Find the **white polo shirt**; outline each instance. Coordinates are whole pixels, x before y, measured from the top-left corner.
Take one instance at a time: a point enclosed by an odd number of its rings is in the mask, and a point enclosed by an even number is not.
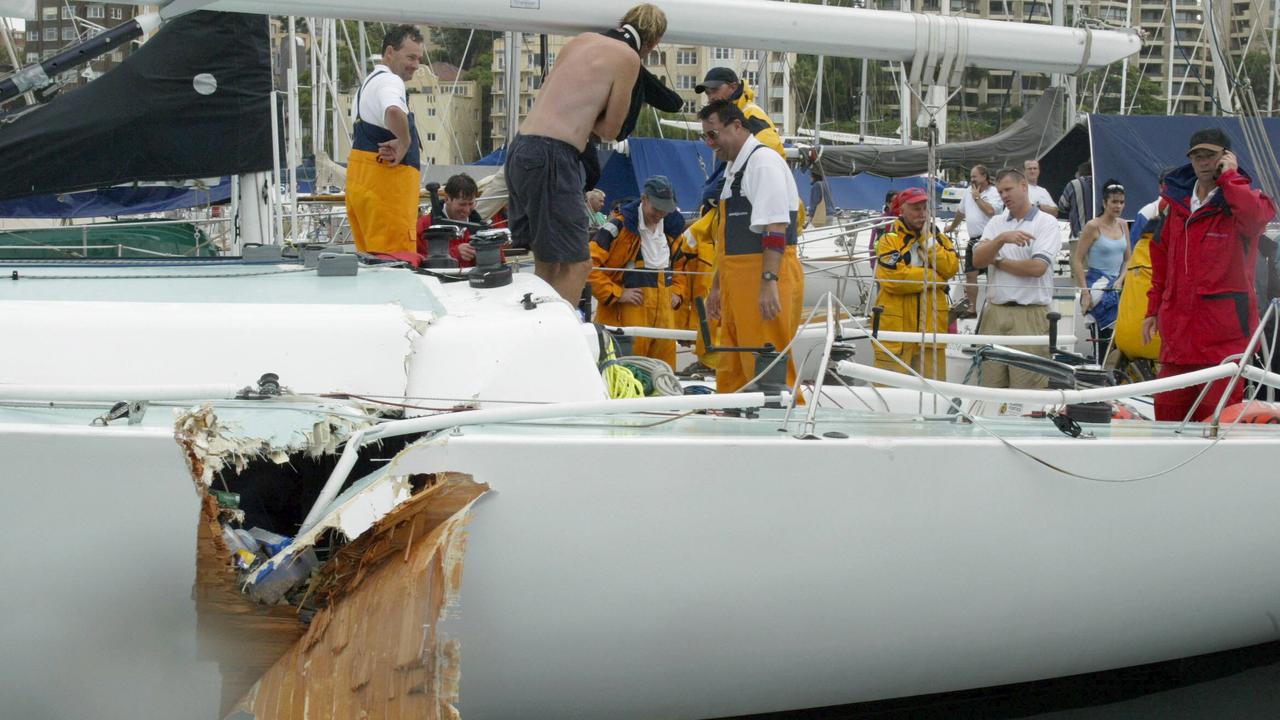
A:
[[[790,223],[791,213],[798,208],[799,196],[794,176],[782,157],[767,147],[752,155],[752,150],[762,144],[753,136],[749,136],[733,162],[726,168],[722,199],[730,197],[732,184],[749,156],[750,158],[741,187],[742,193],[752,204],[750,227],[752,232],[761,233],[767,225],[777,223]]]
[[[665,227],[663,222],[659,221],[655,227],[647,227],[642,206],[637,208],[638,216],[637,226],[639,231],[641,256],[647,269],[664,269],[668,267],[670,258],[670,247],[664,231]]]
[[[967,190],[961,198],[960,211],[964,215],[967,233],[971,240],[981,237],[991,217],[979,207],[971,192]],[[996,214],[1001,213],[1005,208],[994,185],[989,185],[980,195],[982,199],[993,207]]]
[[[1041,186],[1028,184],[1029,200],[1034,206],[1049,205],[1047,206],[1057,207],[1049,192]]]
[[[1062,242],[1059,226],[1057,220],[1032,205],[1023,219],[1014,219],[1007,211],[997,215],[988,222],[981,237],[981,242],[986,242],[1007,231],[1020,230],[1033,236],[1034,240],[1026,246],[1006,244],[999,249],[996,258],[1000,260],[1022,260],[1036,258],[1044,260],[1047,266],[1043,275],[1036,277],[1019,276],[999,269],[993,264],[988,266],[987,302],[998,304],[1016,303],[1022,305],[1050,305],[1053,295],[1053,271]]]
[[[389,107],[398,107],[408,115],[407,95],[404,81],[383,64],[377,64],[363,86],[358,91],[360,100],[358,108],[360,121],[385,129],[385,113]],[[352,122],[356,119],[356,109],[353,105]]]

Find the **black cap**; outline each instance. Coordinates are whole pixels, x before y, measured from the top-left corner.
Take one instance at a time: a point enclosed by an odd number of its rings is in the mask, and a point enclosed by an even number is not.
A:
[[[1231,145],[1230,137],[1222,130],[1218,128],[1207,128],[1194,132],[1190,138],[1187,156],[1199,149],[1208,149],[1217,152],[1230,149]]]
[[[674,195],[674,191],[668,177],[661,175],[655,175],[648,178],[644,184],[644,195],[648,197],[650,204],[656,209],[664,213],[671,213],[677,209],[677,204]]]
[[[726,83],[740,83],[739,79],[735,72],[731,69],[726,67],[712,67],[707,73],[702,83],[695,87],[695,92],[700,94],[705,92],[709,89],[715,89]]]

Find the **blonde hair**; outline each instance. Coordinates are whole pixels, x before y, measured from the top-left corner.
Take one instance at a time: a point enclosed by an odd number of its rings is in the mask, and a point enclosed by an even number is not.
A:
[[[605,192],[599,189],[592,189],[585,194],[588,199],[596,197],[603,201],[605,198]]]
[[[656,6],[648,3],[642,3],[631,8],[620,21],[619,25],[631,25],[639,33],[642,46],[646,48],[651,48],[657,45],[665,34],[667,27],[667,20],[664,12]]]

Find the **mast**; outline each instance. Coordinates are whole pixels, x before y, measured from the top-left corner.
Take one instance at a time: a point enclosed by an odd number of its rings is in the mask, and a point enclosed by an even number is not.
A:
[[[867,134],[867,123],[868,101],[867,93],[868,77],[868,59],[864,58],[861,61],[860,96],[859,97],[859,136],[864,139]]]
[[[1269,116],[1274,114],[1274,102],[1276,79],[1276,70],[1277,32],[1280,28],[1280,0],[1273,0],[1271,11],[1271,34],[1269,50],[1269,77],[1267,110]]]
[[[341,126],[341,117],[338,99],[339,88],[337,26],[340,21],[329,22],[329,31],[330,35],[329,42],[330,51],[329,58],[330,66],[329,81],[332,85],[331,102],[332,109],[330,157],[335,158],[338,152],[339,142],[339,130]]]
[[[288,42],[289,46],[287,79],[288,121],[287,145],[286,149],[291,222],[289,234],[296,237],[298,229],[298,193],[297,170],[299,161],[301,120],[298,93],[297,45],[296,22],[295,16],[289,15],[288,20]],[[283,242],[285,237],[281,236],[279,240]]]
[[[935,85],[930,88],[929,102],[935,107],[939,108],[936,112],[936,136],[929,139],[936,145],[947,143],[947,133],[948,105],[947,100],[948,94],[946,85]],[[940,14],[944,16],[951,16],[951,6],[949,0],[940,3]],[[930,209],[934,209],[933,198],[934,191],[932,185],[929,191],[930,197]]]
[[[308,54],[310,78],[310,104],[311,152],[313,157],[317,155],[323,137],[319,130],[321,123],[320,97],[322,84],[319,79],[319,59],[317,55],[319,51],[315,17],[306,18],[308,28],[307,37],[310,45]]]
[[[905,146],[911,142],[911,127],[913,123],[911,93],[905,61],[904,61],[899,70],[900,122],[900,140]],[[911,0],[900,0],[900,8],[901,12],[909,14],[911,10]]]
[[[358,65],[359,78],[362,84],[366,77],[368,70],[369,53],[365,23],[362,21],[358,23],[358,29],[360,52],[360,61]]]
[[[821,129],[823,85],[825,55],[819,54],[817,58],[817,67],[815,83],[815,92],[816,96],[815,105],[814,128],[814,138],[815,146],[820,147],[822,143],[821,140]],[[827,0],[822,0],[822,5],[827,6]]]
[[[1125,57],[1122,61],[1122,67],[1120,93],[1119,114],[1126,114],[1127,76],[1129,68],[1129,58]],[[1126,16],[1125,23],[1126,26],[1131,26],[1132,14],[1132,6],[1131,2],[1126,2],[1125,7]]]
[[[0,18],[0,29],[4,34],[4,44],[12,67],[16,70],[21,67],[14,48],[12,38],[12,31],[9,19],[7,18]],[[28,91],[23,94],[27,105],[33,105],[35,102],[32,92]]]
[[[1213,90],[1216,100],[1217,114],[1232,115],[1234,106],[1232,100],[1230,74],[1227,63],[1220,50],[1217,20],[1218,8],[1213,2],[1208,2],[1205,7],[1204,18],[1210,32],[1209,43],[1210,56],[1214,72]]]
[[[1075,82],[1069,81],[1065,73],[1052,73],[1049,84],[1053,87],[1062,87],[1066,89],[1066,101],[1064,105],[1064,112],[1061,118],[1062,130],[1069,130],[1076,111],[1077,102]],[[1051,25],[1062,27],[1065,23],[1065,0],[1053,0],[1051,6]]]
[[[506,68],[505,85],[505,93],[507,98],[505,143],[509,147],[517,132],[520,115],[519,107],[520,103],[520,69],[522,33],[516,32],[508,32],[504,34],[505,43],[504,52]]]
[[[1175,25],[1176,0],[1169,0],[1169,23],[1166,41],[1166,69],[1167,81],[1166,104],[1166,115],[1173,115],[1174,111],[1173,70],[1173,58],[1175,50]]]

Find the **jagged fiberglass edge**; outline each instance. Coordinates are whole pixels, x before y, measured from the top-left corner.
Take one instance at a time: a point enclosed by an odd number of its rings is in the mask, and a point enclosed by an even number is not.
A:
[[[449,413],[384,423],[374,428],[358,430],[348,439],[341,458],[311,512],[320,519],[306,525],[292,542],[263,564],[246,585],[253,585],[267,581],[276,571],[285,571],[309,550],[324,530],[337,529],[349,538],[355,538],[412,495],[407,479],[394,473],[395,461],[360,480],[339,496],[338,492],[345,483],[363,445],[390,437],[429,433],[463,426],[594,415],[614,415],[647,412],[673,412],[712,409],[754,408],[763,406],[767,400],[788,404],[789,397],[768,398],[762,393],[740,393],[720,395],[679,396],[579,402]]]

